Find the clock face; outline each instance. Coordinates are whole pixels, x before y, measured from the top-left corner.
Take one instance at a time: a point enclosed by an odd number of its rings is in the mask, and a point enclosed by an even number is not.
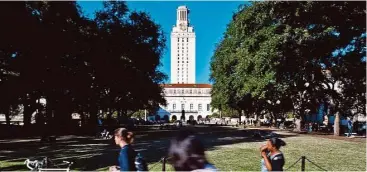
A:
[[[180,29],[183,31],[187,30],[186,29],[186,25],[182,23],[180,25]]]

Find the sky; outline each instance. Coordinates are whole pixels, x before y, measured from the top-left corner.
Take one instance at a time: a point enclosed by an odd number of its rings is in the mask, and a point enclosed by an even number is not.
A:
[[[229,24],[232,19],[232,15],[237,11],[239,5],[246,3],[245,1],[166,1],[127,1],[127,4],[130,10],[144,11],[151,15],[152,20],[161,26],[167,40],[166,43],[166,49],[161,60],[162,65],[159,69],[167,75],[168,77],[167,83],[170,83],[170,34],[173,26],[176,22],[176,10],[178,6],[185,5],[189,8],[190,12],[189,16],[189,20],[195,31],[196,35],[196,83],[210,83],[209,79],[210,75],[210,62],[211,58],[214,53],[216,44],[219,43],[226,30],[227,24]],[[80,1],[78,2],[82,9],[84,14],[90,17],[93,17],[95,11],[102,8],[102,2],[94,1]]]

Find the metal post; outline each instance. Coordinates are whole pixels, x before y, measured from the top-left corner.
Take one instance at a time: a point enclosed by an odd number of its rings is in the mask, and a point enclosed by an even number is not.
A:
[[[165,171],[166,169],[166,157],[163,157],[162,160],[162,171]]]
[[[304,156],[302,156],[302,163],[301,170],[302,172],[305,171],[305,161],[306,157]]]

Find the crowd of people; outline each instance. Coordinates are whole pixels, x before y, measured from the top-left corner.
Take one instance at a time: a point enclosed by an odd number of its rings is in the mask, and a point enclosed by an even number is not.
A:
[[[218,170],[215,165],[209,162],[205,154],[205,148],[203,144],[192,130],[182,129],[174,139],[172,139],[168,151],[168,161],[173,167],[175,171],[216,171]],[[114,131],[114,138],[116,145],[121,148],[118,158],[118,165],[109,167],[109,171],[113,172],[120,171],[148,171],[146,163],[141,160],[141,155],[135,151],[132,145],[134,138],[134,134],[130,131],[124,128],[119,128]],[[260,146],[261,162],[261,172],[274,171],[283,171],[283,167],[285,163],[285,159],[283,154],[279,149],[287,144],[284,141],[275,137],[268,140],[265,145]]]

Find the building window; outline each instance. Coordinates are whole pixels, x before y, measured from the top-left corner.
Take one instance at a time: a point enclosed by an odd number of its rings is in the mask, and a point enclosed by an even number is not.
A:
[[[178,70],[180,69],[179,67]]]
[[[181,104],[181,109],[184,110],[185,108],[185,104]]]
[[[181,48],[184,49],[184,47]]]
[[[187,63],[189,63],[188,60]]]
[[[198,104],[198,111],[201,111],[202,109],[202,104]]]
[[[180,49],[179,45],[178,48],[179,49]]]
[[[184,94],[184,90],[182,89],[181,93],[182,91],[182,94]]]
[[[189,42],[189,38],[187,38],[187,42]]]
[[[176,90],[173,90],[173,93],[176,94]]]
[[[179,40],[181,39],[179,37],[177,42],[181,42]]]
[[[210,104],[207,104],[207,111],[210,111]]]
[[[185,42],[183,37],[182,43],[183,42]]]
[[[193,110],[193,104],[190,104],[190,110]],[[190,89],[190,91],[191,91],[191,90]]]
[[[192,94],[192,90],[190,90],[190,94]]]
[[[179,61],[178,62],[179,64]]]
[[[176,104],[173,104],[173,109],[176,109]]]

